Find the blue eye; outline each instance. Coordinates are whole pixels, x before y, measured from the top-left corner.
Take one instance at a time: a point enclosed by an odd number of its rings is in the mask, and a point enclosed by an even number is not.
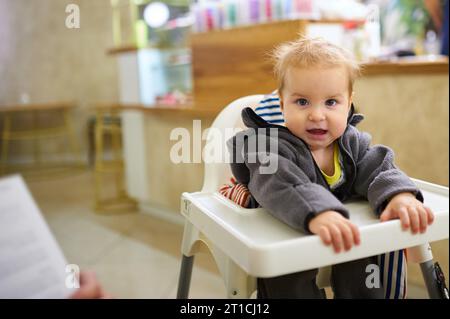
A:
[[[297,105],[304,106],[308,105],[308,101],[306,99],[302,98],[298,99],[295,102]]]
[[[338,103],[337,100],[333,99],[330,99],[328,100],[324,103],[328,106],[334,106]]]

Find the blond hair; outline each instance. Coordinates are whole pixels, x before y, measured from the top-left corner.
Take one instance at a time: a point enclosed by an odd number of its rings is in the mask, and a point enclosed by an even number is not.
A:
[[[275,48],[272,54],[274,62],[274,71],[278,84],[278,91],[280,96],[284,87],[284,81],[288,67],[298,67],[302,68],[317,67],[330,67],[343,66],[347,69],[349,77],[349,92],[352,93],[354,81],[360,73],[360,66],[351,53],[345,49],[329,42],[321,38],[309,38],[301,36],[298,40],[290,42],[284,43]]]

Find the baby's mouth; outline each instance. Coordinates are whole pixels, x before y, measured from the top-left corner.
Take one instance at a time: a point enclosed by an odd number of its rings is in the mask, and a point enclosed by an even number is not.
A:
[[[319,135],[317,136],[323,135],[327,133],[327,130],[321,129],[311,129],[307,130],[307,132],[313,135]]]

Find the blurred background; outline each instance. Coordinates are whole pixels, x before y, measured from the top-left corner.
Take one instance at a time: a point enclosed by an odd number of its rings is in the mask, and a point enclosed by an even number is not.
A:
[[[366,117],[360,128],[371,133],[374,143],[386,144],[394,149],[398,166],[413,177],[448,187],[448,1],[432,0],[212,0],[199,1],[179,0],[154,1],[137,0],[0,0],[0,175],[22,174],[69,261],[97,272],[106,289],[116,296],[126,298],[174,298],[180,258],[183,219],[179,213],[180,193],[200,190],[203,182],[203,162],[173,163],[169,155],[174,142],[169,139],[173,128],[185,128],[192,133],[194,119],[201,120],[202,129],[208,128],[221,109],[236,98],[251,94],[267,94],[277,88],[267,55],[278,43],[294,39],[300,35],[320,36],[349,49],[364,66],[362,76],[355,85],[355,105]],[[194,272],[192,297],[225,298],[225,290],[211,255],[205,254],[199,261],[199,270]],[[410,297],[427,297],[417,265],[410,265]],[[448,279],[448,239],[433,244],[434,257],[440,262]]]

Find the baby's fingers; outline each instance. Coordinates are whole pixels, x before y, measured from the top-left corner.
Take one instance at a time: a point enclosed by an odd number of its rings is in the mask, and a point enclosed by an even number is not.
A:
[[[354,243],[353,233],[350,227],[350,226],[345,223],[341,223],[343,224],[339,225],[343,240],[344,248],[347,251],[351,249]]]
[[[425,233],[428,225],[428,218],[427,213],[424,207],[418,207],[417,209],[419,217],[420,223],[420,231],[421,233]]]
[[[410,220],[408,212],[406,208],[400,208],[399,211],[399,216],[402,226],[403,230],[407,230],[410,226]]]
[[[343,242],[342,235],[340,230],[337,226],[333,225],[332,224],[329,228],[331,234],[333,246],[336,253],[339,253],[341,250],[343,246]]]
[[[420,222],[419,215],[415,207],[409,207],[408,210],[411,226],[412,233],[415,234],[419,231]]]
[[[350,227],[352,231],[355,245],[359,245],[361,241],[360,237],[360,233],[358,227],[354,224],[350,222],[348,224]]]
[[[330,232],[327,227],[323,226],[319,229],[319,235],[322,240],[324,244],[328,246],[329,245],[332,243],[332,238]]]
[[[424,206],[425,209],[427,213],[428,221],[428,225],[431,225],[434,221],[434,214],[430,208],[426,206]]]

